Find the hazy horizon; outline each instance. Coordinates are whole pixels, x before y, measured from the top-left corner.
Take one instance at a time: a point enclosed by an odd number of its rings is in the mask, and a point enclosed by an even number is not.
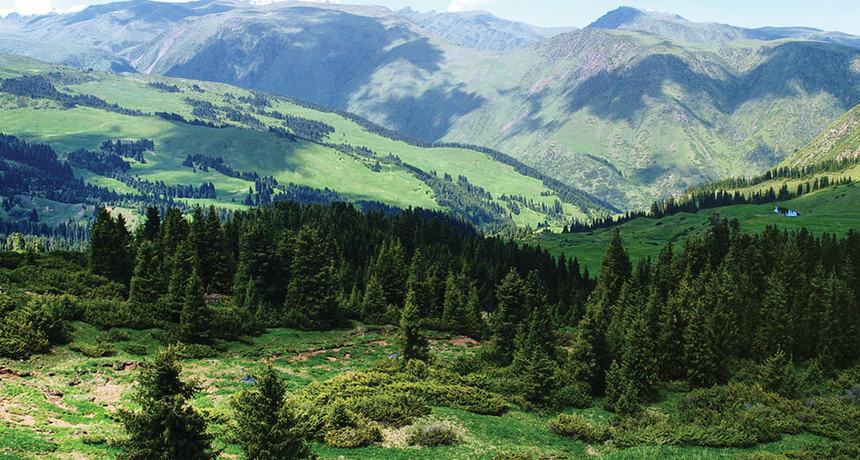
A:
[[[644,10],[675,14],[694,22],[715,22],[750,28],[773,26],[777,27],[798,26],[860,35],[860,24],[855,19],[860,11],[860,7],[856,2],[848,0],[824,0],[812,3],[800,0],[772,0],[754,1],[728,0],[721,2],[709,2],[674,0],[643,0],[599,1],[533,0],[529,2],[518,0],[305,0],[313,2],[377,5],[396,10],[408,7],[421,12],[436,11],[456,12],[474,10],[485,10],[501,18],[543,27],[584,27],[609,11],[622,6],[630,6]],[[65,12],[80,10],[89,5],[111,3],[111,0],[0,0],[0,16],[15,12],[22,14],[44,14],[52,11]],[[245,0],[251,3],[271,3],[275,0]],[[165,2],[184,3],[190,0],[153,0]]]

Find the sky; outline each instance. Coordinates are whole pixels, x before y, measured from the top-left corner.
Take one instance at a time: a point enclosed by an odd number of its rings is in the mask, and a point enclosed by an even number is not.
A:
[[[779,26],[805,26],[860,35],[860,1],[852,0],[625,0],[618,1],[610,0],[337,0],[332,3],[371,4],[380,5],[395,9],[410,7],[419,11],[463,11],[480,9],[488,11],[499,17],[545,27],[558,27],[567,26],[584,27],[608,11],[624,5],[647,10],[678,14],[693,22],[717,22],[746,27]],[[0,0],[0,15],[15,11],[24,14],[34,14],[48,12],[52,10],[65,11],[80,9],[89,4],[108,3],[108,0]],[[273,0],[250,0],[265,3]],[[181,2],[187,0],[162,0]]]

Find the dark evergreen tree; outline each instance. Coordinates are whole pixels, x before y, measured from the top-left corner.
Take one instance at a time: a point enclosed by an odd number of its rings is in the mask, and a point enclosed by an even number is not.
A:
[[[294,460],[316,458],[310,446],[305,442],[303,434],[298,428],[298,421],[286,403],[286,385],[282,378],[278,376],[271,366],[267,366],[257,380],[256,388],[244,389],[234,396],[231,402],[235,415],[231,426],[232,436],[243,449],[248,460]]]
[[[115,220],[105,208],[98,208],[96,219],[91,230],[90,259],[90,266],[92,273],[103,276],[113,281],[128,285],[134,269],[133,261],[129,246],[131,241],[124,219],[120,213]]]
[[[159,239],[161,231],[161,223],[160,212],[158,208],[154,206],[148,206],[146,212],[146,218],[140,232],[140,239],[152,242],[157,242]]]
[[[180,316],[179,331],[181,340],[187,343],[209,344],[213,341],[212,332],[214,312],[206,303],[202,279],[195,269],[187,286],[183,305]]]
[[[123,451],[118,457],[131,460],[149,460],[153,459],[174,460],[205,460],[217,458],[218,454],[212,447],[212,436],[206,432],[206,421],[203,416],[190,406],[189,401],[196,389],[194,385],[180,380],[181,365],[175,348],[169,347],[158,352],[152,363],[142,368],[139,379],[140,387],[136,390],[135,399],[140,408],[134,411],[124,410],[119,411],[120,420],[129,438],[121,441],[119,445]]]
[[[373,275],[367,285],[361,304],[362,319],[367,322],[373,324],[384,324],[387,319],[387,305],[385,301],[385,296],[380,282]]]
[[[555,339],[553,335],[552,322],[548,312],[537,309],[531,313],[528,325],[517,337],[517,347],[512,365],[513,370],[523,383],[523,397],[529,402],[539,407],[549,407],[556,386],[555,377],[556,362],[555,351]]]
[[[500,364],[507,365],[512,361],[515,348],[515,340],[518,330],[523,319],[524,304],[523,293],[523,280],[516,269],[512,268],[497,286],[496,295],[498,305],[491,321],[491,338],[493,354]]]
[[[406,302],[401,314],[400,323],[400,332],[399,345],[400,353],[405,361],[416,359],[417,360],[428,361],[430,357],[429,350],[429,345],[427,340],[420,331],[421,321],[420,311],[415,301],[414,291],[410,291],[407,295]]]
[[[140,244],[138,248],[134,274],[131,280],[129,302],[135,306],[136,315],[145,315],[151,318],[154,307],[165,287],[160,283],[159,268],[160,262],[156,253],[155,249],[151,240],[146,239]]]
[[[657,384],[658,364],[652,338],[653,334],[643,314],[640,310],[635,316],[628,327],[626,341],[622,357],[622,371],[634,387],[641,402],[653,400],[656,395]]]
[[[288,324],[303,329],[321,330],[334,326],[340,322],[337,300],[337,293],[335,276],[337,272],[335,265],[336,252],[332,239],[315,228],[304,227],[296,233],[294,245],[292,263],[290,269],[290,282],[287,289],[285,309]]]

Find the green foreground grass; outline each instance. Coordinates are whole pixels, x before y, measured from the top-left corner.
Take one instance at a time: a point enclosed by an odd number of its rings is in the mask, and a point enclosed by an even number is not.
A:
[[[137,377],[136,367],[154,354],[158,346],[152,335],[156,330],[124,330],[129,339],[113,343],[118,353],[110,358],[89,358],[64,346],[55,347],[51,353],[36,356],[26,362],[3,360],[0,388],[0,459],[91,459],[114,458],[118,453],[112,441],[124,435],[115,417],[117,408],[135,406],[130,397]],[[435,407],[426,419],[453,422],[463,441],[456,447],[417,448],[405,445],[406,428],[384,430],[384,442],[378,446],[355,449],[341,449],[315,444],[313,449],[324,459],[493,459],[501,452],[523,452],[538,458],[584,458],[595,457],[615,459],[666,458],[729,459],[743,452],[777,452],[830,443],[828,439],[808,434],[786,435],[779,441],[760,445],[751,449],[727,449],[669,446],[653,446],[617,449],[610,443],[589,444],[552,434],[546,424],[556,414],[539,414],[514,408],[501,416],[480,415],[445,407]],[[194,406],[217,421],[230,416],[229,397],[249,385],[241,382],[244,376],[258,374],[268,362],[286,379],[291,391],[345,372],[366,370],[396,350],[392,329],[370,327],[355,323],[352,328],[323,332],[302,332],[290,329],[274,329],[245,343],[231,343],[228,350],[216,358],[184,360],[183,379],[196,379],[201,389],[192,402]],[[432,352],[444,361],[465,353],[472,353],[481,345],[446,335],[432,340]],[[76,322],[74,336],[75,343],[95,344],[101,332],[89,324]],[[216,443],[224,458],[244,458],[240,446],[226,443],[219,434]],[[679,394],[665,392],[652,409],[671,414]],[[566,411],[584,414],[607,421],[611,415],[600,408]],[[146,347],[146,355],[132,354],[125,351],[129,343]],[[217,435],[222,425],[214,422],[210,427]]]

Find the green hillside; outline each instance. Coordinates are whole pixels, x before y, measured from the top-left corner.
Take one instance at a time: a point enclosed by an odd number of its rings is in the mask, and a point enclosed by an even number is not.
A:
[[[169,4],[140,1],[95,6],[80,12],[44,17],[31,22],[9,17],[1,22],[0,49],[72,65],[223,82],[309,101],[360,115],[380,125],[428,141],[462,142],[496,148],[569,185],[580,187],[621,209],[634,210],[698,184],[766,171],[799,149],[860,100],[860,50],[854,37],[799,28],[749,30],[728,26],[692,23],[676,17],[624,9],[611,13],[591,27],[546,38],[528,47],[501,52],[485,51],[480,44],[494,25],[469,26],[451,35],[443,18],[427,21],[378,7],[280,2],[262,6],[226,1]],[[472,24],[465,14],[448,18]]]
[[[860,158],[860,105],[854,107],[837,120],[806,146],[795,153],[783,162],[784,166],[794,167],[805,166],[828,160],[836,160],[855,159]]]
[[[805,228],[816,235],[825,233],[845,234],[850,229],[860,228],[860,215],[855,211],[860,199],[860,184],[855,182],[860,176],[860,167],[856,167],[838,177],[854,177],[855,183],[827,188],[790,200],[758,205],[750,204],[729,206],[703,210],[696,213],[681,213],[657,219],[641,217],[617,226],[632,260],[648,257],[655,258],[663,246],[668,242],[674,243],[679,251],[681,243],[689,236],[703,233],[710,227],[712,218],[717,213],[721,219],[738,219],[742,232],[760,232],[767,226],[776,226],[781,230],[798,230]],[[540,233],[522,241],[529,244],[536,244],[556,255],[563,254],[568,257],[575,257],[595,275],[613,234],[615,226],[586,232],[562,234],[554,233]],[[802,213],[799,218],[789,218],[773,212],[775,206],[793,209]],[[767,187],[778,186],[784,181],[772,181]]]
[[[544,223],[559,227],[566,219],[581,218],[604,209],[584,194],[580,202],[572,189],[562,186],[551,189],[540,179],[522,174],[513,166],[496,161],[488,154],[460,148],[425,148],[386,138],[339,114],[311,109],[283,98],[260,94],[227,85],[140,75],[98,73],[46,64],[6,54],[0,57],[0,77],[20,82],[22,76],[43,76],[63,97],[92,96],[122,109],[106,109],[90,103],[65,103],[45,97],[28,97],[11,89],[0,93],[0,132],[51,145],[62,157],[78,148],[96,151],[105,140],[151,139],[156,148],[143,154],[145,163],[131,160],[130,176],[151,182],[162,181],[166,186],[213,184],[216,192],[214,199],[181,199],[187,204],[199,203],[234,209],[242,208],[251,188],[259,195],[254,181],[222,174],[215,170],[183,165],[188,156],[221,157],[226,165],[238,172],[255,172],[282,185],[293,184],[319,189],[329,188],[350,201],[374,201],[393,206],[447,209],[480,225],[509,223],[534,227]],[[128,178],[121,180],[78,168],[75,173],[88,183],[127,193],[140,191]],[[502,198],[509,196],[521,197],[521,205]],[[281,129],[280,135],[269,131],[273,128]],[[155,116],[156,111],[172,115]]]

